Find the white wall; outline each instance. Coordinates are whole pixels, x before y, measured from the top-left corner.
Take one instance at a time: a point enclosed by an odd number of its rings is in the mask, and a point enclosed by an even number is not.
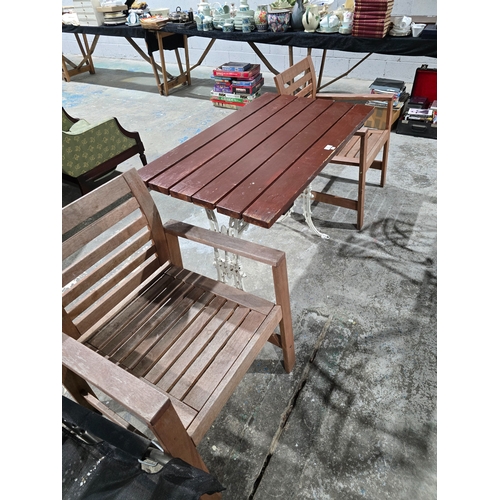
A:
[[[369,80],[378,77],[385,77],[412,82],[417,68],[423,64],[427,64],[431,67],[437,67],[437,59],[433,58],[400,56],[387,56],[374,54],[350,73],[349,77]],[[202,65],[210,67],[215,67],[229,60],[236,59],[256,63],[261,62],[248,44],[221,40],[217,40]],[[100,57],[106,57],[124,59],[142,59],[124,38],[102,36],[97,45],[94,55]],[[337,51],[329,51],[325,67],[325,77],[333,78],[346,72],[366,54]],[[395,0],[392,15],[406,15],[411,16],[420,15],[437,16],[437,0]],[[288,47],[282,46],[259,44],[258,47],[275,69],[281,71],[288,67]],[[149,0],[148,5],[151,9],[168,7],[173,12],[178,5],[185,11],[191,7],[196,11],[197,0]],[[201,37],[189,37],[189,53],[191,64],[196,63],[205,49],[209,40]],[[80,53],[73,34],[62,34],[62,52],[67,55]],[[319,69],[322,51],[313,49],[312,54],[315,65]],[[294,59],[298,60],[306,55],[308,49],[294,48]],[[165,51],[167,64],[176,64],[174,52]],[[251,9],[255,9],[261,2],[257,0],[248,0]],[[145,50],[144,40],[136,39],[134,40]],[[346,0],[334,0],[333,7],[340,5]],[[71,5],[71,0],[62,0],[62,5]],[[239,0],[234,3],[239,6]]]

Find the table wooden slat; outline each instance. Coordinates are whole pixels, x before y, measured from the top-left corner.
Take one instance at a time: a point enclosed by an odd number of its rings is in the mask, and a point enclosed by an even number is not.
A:
[[[251,205],[243,213],[243,219],[248,222],[262,227],[269,228],[284,213],[292,206],[294,201],[307,186],[323,168],[334,155],[335,151],[328,147],[333,146],[339,148],[352,137],[354,133],[366,120],[372,114],[373,108],[362,105],[353,105],[351,109],[322,136],[292,165],[287,169],[286,174],[281,176]],[[310,133],[310,129],[306,129],[303,135]],[[297,138],[296,142],[301,143]]]
[[[301,112],[306,108],[310,107],[321,108],[321,103],[314,107],[314,101],[296,100],[281,109],[264,122],[253,121],[252,130],[242,135],[241,139],[236,142],[204,166],[201,172],[195,172],[194,178],[188,177],[182,185],[174,187],[171,191],[182,188],[191,197],[194,202],[211,209],[215,208],[215,202],[227,193],[230,186],[238,184],[259,164],[259,157],[263,156],[262,162],[274,154],[280,146],[272,144],[274,135],[282,127],[288,124],[301,122]],[[239,130],[237,125],[232,131]]]
[[[148,183],[154,181],[158,191],[162,190],[158,179],[154,179],[160,174],[163,174],[179,162],[189,157],[192,153],[209,144],[223,133],[268,105],[278,98],[278,94],[266,93],[252,103],[232,114],[191,138],[165,154],[149,163],[140,169],[139,173],[144,182]],[[168,185],[164,189],[168,194]]]
[[[373,107],[357,104],[300,98],[267,93],[141,169],[139,173],[151,189],[215,210],[221,213],[263,227],[268,228],[293,205],[294,201],[341,147],[347,142],[373,112]]]
[[[217,203],[218,212],[236,218],[240,218],[245,210],[263,195],[263,194],[301,155],[305,154],[318,138],[323,134],[353,106],[348,103],[338,103],[333,107],[331,101],[330,100],[313,101],[316,105],[322,104],[322,106],[312,106],[300,115],[296,121],[289,123],[275,135],[274,140],[281,145],[269,159],[263,163],[234,189]],[[294,199],[302,192],[291,193],[287,189],[287,196]]]

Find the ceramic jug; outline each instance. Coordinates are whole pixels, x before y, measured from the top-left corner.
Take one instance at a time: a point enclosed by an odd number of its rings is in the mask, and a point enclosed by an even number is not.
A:
[[[303,4],[303,0],[296,0],[292,10],[291,19],[291,24],[292,28],[296,31],[300,31],[304,30],[304,26],[302,20],[303,16],[305,12],[305,8]]]
[[[307,8],[302,18],[302,22],[304,27],[304,31],[309,32],[314,32],[318,27],[320,22],[318,10],[318,5],[311,5],[307,7]]]

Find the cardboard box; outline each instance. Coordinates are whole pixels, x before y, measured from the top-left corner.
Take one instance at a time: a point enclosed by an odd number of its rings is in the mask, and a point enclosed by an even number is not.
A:
[[[370,117],[364,124],[367,127],[381,129],[385,128],[385,123],[387,112],[386,108],[378,108],[376,107],[373,114]],[[393,108],[391,124],[392,126],[397,121],[400,115],[402,107],[402,105],[400,102],[397,108]]]

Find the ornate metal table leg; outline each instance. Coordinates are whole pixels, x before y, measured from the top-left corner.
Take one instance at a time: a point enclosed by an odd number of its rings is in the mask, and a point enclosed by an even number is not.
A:
[[[303,204],[303,210],[305,219],[309,227],[313,232],[319,236],[324,239],[330,239],[330,236],[324,233],[321,233],[315,226],[312,220],[311,213],[311,200],[315,197],[312,193],[311,184],[309,184],[302,194]]]
[[[303,205],[303,213],[306,221],[309,227],[313,232],[319,236],[324,239],[330,239],[330,236],[324,233],[322,233],[317,229],[312,221],[311,212],[311,200],[315,197],[312,193],[311,185],[309,184],[308,186],[301,194]],[[290,216],[294,210],[294,204],[290,209],[279,218],[277,222],[283,222],[286,218]]]
[[[242,270],[242,265],[239,256],[226,251],[224,251],[224,257],[218,249],[214,247],[214,265],[217,271],[219,281],[226,283],[232,281],[234,286],[243,290],[243,279],[246,275]],[[209,220],[210,228],[215,231],[224,234],[234,237],[240,237],[244,230],[248,227],[248,223],[240,219],[229,218],[229,227],[219,225],[215,212],[209,209],[205,209]]]

